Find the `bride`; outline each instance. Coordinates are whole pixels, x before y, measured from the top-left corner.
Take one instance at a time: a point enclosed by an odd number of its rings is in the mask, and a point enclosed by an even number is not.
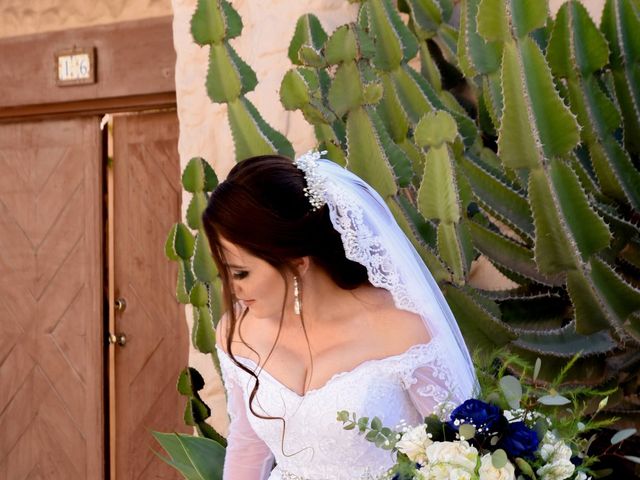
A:
[[[254,157],[237,164],[211,196],[202,221],[222,279],[227,310],[217,327],[217,345],[231,420],[223,476],[231,480],[269,479],[274,480],[367,479],[382,478],[394,461],[390,453],[366,441],[355,430],[345,431],[336,417],[338,411],[347,410],[361,416],[378,416],[386,426],[418,423],[444,400],[458,403],[471,396],[476,383],[469,355],[454,318],[432,277],[396,223],[381,197],[357,176],[312,151],[294,162],[279,156]]]

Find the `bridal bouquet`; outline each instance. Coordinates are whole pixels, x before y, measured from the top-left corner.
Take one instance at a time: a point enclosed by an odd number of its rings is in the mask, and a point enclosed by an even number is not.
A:
[[[602,399],[595,410],[586,417],[587,402],[577,400],[584,391],[574,391],[560,395],[553,387],[544,392],[535,386],[524,391],[520,381],[511,375],[502,375],[497,381],[499,387],[484,399],[471,398],[456,406],[447,402],[439,405],[434,413],[418,426],[397,425],[394,429],[383,426],[379,418],[358,417],[346,411],[338,412],[338,419],[346,430],[356,429],[377,446],[396,453],[396,464],[388,471],[388,478],[394,480],[522,480],[527,479],[550,480],[588,480],[594,473],[592,468],[598,457],[587,455],[588,450],[596,435],[587,438],[587,434],[611,423],[616,419],[596,421],[595,417],[606,405],[608,396]],[[610,442],[614,446],[634,434],[636,429],[626,429],[618,432]],[[640,457],[626,457],[629,461],[640,462]]]

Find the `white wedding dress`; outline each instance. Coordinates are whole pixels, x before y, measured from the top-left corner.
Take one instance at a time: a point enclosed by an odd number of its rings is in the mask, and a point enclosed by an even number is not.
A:
[[[344,430],[341,422],[337,420],[337,412],[343,410],[356,413],[358,417],[379,417],[384,425],[393,428],[403,420],[409,425],[417,425],[442,401],[461,402],[472,392],[462,392],[447,364],[447,353],[436,337],[427,344],[417,344],[398,355],[365,361],[352,370],[335,374],[324,386],[309,391],[302,396],[283,385],[265,370],[259,370],[252,360],[236,356],[239,361],[258,374],[260,381],[257,395],[253,402],[254,410],[260,414],[285,418],[286,426],[283,440],[283,422],[279,420],[259,419],[248,410],[249,396],[255,381],[251,375],[237,367],[223,350],[218,348],[221,368],[228,396],[228,408],[231,420],[224,470],[224,480],[313,480],[336,479],[352,480],[381,478],[394,463],[392,454],[367,441],[357,430]]]

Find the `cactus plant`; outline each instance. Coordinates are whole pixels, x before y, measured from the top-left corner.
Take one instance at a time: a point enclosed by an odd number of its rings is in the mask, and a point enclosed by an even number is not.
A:
[[[444,291],[470,347],[487,351],[502,346],[528,359],[543,357],[541,379],[550,378],[577,353],[581,355],[566,377],[569,382],[620,388],[607,407],[629,423],[640,413],[638,366],[640,362],[640,239],[639,218],[640,184],[639,127],[640,43],[632,32],[640,30],[640,1],[607,0],[600,29],[577,0],[569,0],[552,21],[546,1],[463,0],[459,6],[460,27],[453,25],[453,1],[445,0],[361,0],[357,21],[341,26],[329,36],[313,14],[300,17],[288,53],[294,67],[284,75],[279,95],[285,110],[300,110],[315,132],[319,147],[329,151],[329,157],[362,176],[380,192]],[[211,101],[228,103],[237,159],[268,151],[292,155],[291,146],[271,129],[242,95],[255,86],[255,76],[225,42],[240,33],[241,23],[228,2],[200,0],[191,27],[197,43],[213,45],[207,83]],[[181,262],[178,297],[195,305],[207,324],[214,318],[211,283],[194,269],[204,261],[205,247],[182,223],[171,232],[169,257]],[[472,262],[481,254],[518,287],[502,291],[483,291],[469,282]],[[194,212],[200,209],[209,187],[206,162],[199,160],[191,168],[200,172],[190,184]],[[456,92],[447,90],[450,75],[466,81]],[[198,347],[211,352],[209,343],[203,340]],[[211,333],[201,329],[200,340]],[[198,229],[195,219],[189,226]]]

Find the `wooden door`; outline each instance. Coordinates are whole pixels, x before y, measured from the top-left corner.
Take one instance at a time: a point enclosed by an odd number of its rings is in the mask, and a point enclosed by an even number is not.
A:
[[[0,478],[13,480],[32,479],[104,479],[104,342],[102,274],[102,144],[97,116],[76,119],[0,124]]]
[[[114,116],[114,179],[115,297],[126,302],[125,310],[115,312],[116,332],[126,336],[125,346],[115,346],[116,478],[124,480],[181,478],[178,474],[158,459],[151,450],[160,450],[151,435],[151,431],[186,431],[182,417],[185,401],[176,391],[176,383],[180,370],[188,364],[188,333],[183,308],[175,298],[177,265],[164,256],[164,243],[171,226],[181,219],[181,174],[177,149],[178,121],[175,111]]]

